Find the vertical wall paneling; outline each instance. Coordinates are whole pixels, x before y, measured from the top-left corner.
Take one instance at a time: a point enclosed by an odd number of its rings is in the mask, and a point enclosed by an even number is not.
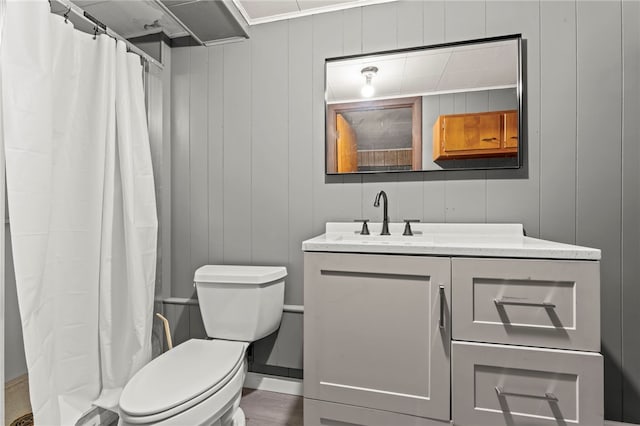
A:
[[[161,43],[162,57],[165,61],[162,76],[162,114],[163,118],[162,123],[162,154],[163,160],[162,164],[161,177],[164,183],[162,187],[160,201],[160,208],[162,212],[161,223],[158,225],[163,229],[162,234],[162,243],[160,250],[162,257],[162,293],[163,297],[171,296],[172,270],[172,181],[172,137],[171,129],[172,121],[171,116],[172,110],[171,87],[172,74],[171,71],[171,49],[166,43]]]
[[[426,3],[414,1],[399,1],[396,8],[397,48],[402,48],[419,46],[423,45],[423,34],[424,30],[423,19],[423,10]],[[398,215],[395,220],[399,221],[402,219],[417,219],[422,220],[424,211],[424,180],[423,176],[419,174],[410,173],[398,175],[398,183],[397,191],[394,195],[398,201]]]
[[[309,47],[312,43],[312,16],[288,21],[289,37],[288,73],[289,77],[288,96],[289,106],[288,110],[289,148],[288,158],[289,182],[288,207],[289,226],[288,273],[285,303],[292,304],[303,304],[303,254],[301,248],[301,242],[313,236],[312,205],[313,207],[312,143],[313,139],[312,128],[313,117],[312,112],[312,52]]]
[[[207,335],[205,327],[202,318],[200,307],[196,304],[191,304],[193,305],[188,305],[189,323],[189,337],[199,339],[207,339]]]
[[[252,156],[251,136],[252,102],[251,71],[251,40],[242,42],[226,44],[224,48],[224,119],[223,123],[224,133],[224,172],[223,181],[225,190],[224,195],[224,262],[231,264],[251,263],[251,237],[252,215],[251,196],[252,174],[251,163]]]
[[[224,107],[224,78],[223,74],[224,56],[224,47],[219,45],[209,48],[208,67],[209,72],[208,79],[208,174],[209,228],[209,261],[214,264],[224,263],[224,167],[224,150],[223,123],[225,114]]]
[[[189,98],[191,90],[190,83],[190,48],[178,48],[172,50],[171,85],[172,108],[171,113],[171,139],[172,173],[171,190],[172,194],[171,229],[172,258],[173,262],[172,273],[172,295],[180,297],[190,297],[192,292],[191,282],[193,278],[191,267],[190,253],[191,247],[190,236],[191,232],[190,221],[191,200],[190,195],[190,149],[190,121]]]
[[[190,327],[189,323],[190,317],[188,304],[183,304],[165,303],[164,306],[165,316],[169,322],[170,326],[170,331],[173,345],[176,346],[190,339]]]
[[[162,289],[163,277],[162,272],[163,254],[161,250],[164,234],[170,232],[170,228],[164,228],[163,223],[162,196],[164,192],[164,187],[170,185],[170,181],[165,180],[163,164],[163,98],[162,69],[150,63],[146,72],[145,87],[145,98],[147,113],[147,120],[155,190],[156,206],[156,213],[158,221],[157,249],[156,266],[156,283],[154,295],[157,298],[163,298]],[[165,280],[169,280],[168,276]]]
[[[640,125],[638,118],[640,114],[640,42],[640,2],[624,0],[622,4],[623,54],[623,125],[622,168],[623,172],[622,193],[622,251],[622,279],[623,285],[622,292],[622,336],[624,369],[623,370],[623,422],[640,423],[640,334],[637,327],[640,322],[640,311],[637,305],[640,298],[640,236]]]
[[[539,8],[541,2],[535,1],[508,2],[500,1],[488,1],[486,7],[486,36],[517,33],[521,33],[526,42],[527,60],[526,66],[527,94],[526,106],[527,122],[526,149],[523,153],[526,163],[526,168],[518,170],[487,171],[487,222],[521,222],[529,236],[539,236],[540,152],[540,30]]]
[[[403,0],[398,2],[396,14],[397,26],[397,48],[415,47],[423,45],[423,35],[424,31],[423,18],[424,9],[426,3],[418,1],[411,1]]]
[[[326,222],[332,220],[350,220],[348,212],[353,202],[352,197],[345,198],[343,195],[345,190],[341,177],[337,183],[329,184],[325,183],[325,145],[324,140],[325,130],[324,93],[324,67],[326,58],[343,55],[343,26],[344,18],[342,12],[332,14],[317,14],[312,16],[312,51],[313,55],[312,70],[312,100],[313,110],[312,133],[313,161],[312,167],[313,195],[313,227],[312,232],[316,234],[322,233]]]
[[[372,207],[374,194],[382,188],[390,195],[390,216],[394,222],[410,216],[433,222],[523,222],[530,235],[602,248],[602,336],[606,361],[605,374],[606,416],[613,420],[640,421],[640,338],[635,336],[635,324],[640,320],[635,304],[640,296],[637,260],[640,252],[639,131],[639,3],[629,0],[601,1],[490,1],[403,1],[362,7],[255,26],[249,41],[207,48],[207,56],[197,57],[199,48],[173,48],[171,70],[171,198],[172,296],[191,297],[192,266],[203,259],[232,264],[270,263],[288,266],[286,303],[303,303],[303,265],[300,241],[323,232],[325,223],[362,217],[380,221],[383,209]],[[526,45],[527,103],[527,143],[524,169],[514,171],[434,172],[419,174],[393,174],[325,177],[324,62],[328,57],[505,34],[522,32]],[[285,315],[279,334],[256,346],[256,363],[270,364],[278,371],[300,368],[302,314]],[[472,106],[497,105],[502,101],[492,94],[478,93],[471,95],[444,95],[422,102],[425,121]],[[171,308],[179,324],[186,312]]]
[[[260,265],[286,265],[288,261],[288,218],[289,186],[288,176],[289,152],[288,125],[289,114],[288,107],[289,100],[288,93],[288,25],[279,22],[257,26],[252,31],[253,42],[252,46],[251,70],[252,74],[251,115],[252,147],[251,151],[252,203],[252,263]],[[285,341],[287,331],[283,320],[278,335],[278,339],[264,339],[254,343],[254,357],[258,363],[265,364],[279,365],[277,341]]]
[[[170,295],[170,275],[164,275],[165,267],[170,261],[170,250],[164,251],[165,241],[171,231],[170,223],[165,219],[165,215],[170,212],[170,204],[164,201],[164,196],[171,193],[167,189],[170,185],[170,177],[165,174],[166,168],[164,164],[168,159],[164,159],[168,138],[164,138],[164,122],[169,121],[163,115],[165,103],[163,99],[164,89],[163,78],[164,70],[153,64],[148,64],[145,77],[145,87],[147,119],[155,189],[156,209],[158,224],[156,260],[156,268],[153,311],[162,313],[162,300]],[[162,323],[154,315],[151,334],[152,356],[155,357],[162,353],[164,339]]]
[[[343,48],[342,55],[349,55],[362,53],[362,8],[352,8],[342,11],[343,17]]]
[[[363,52],[374,52],[393,49],[397,48],[398,25],[397,16],[398,3],[392,2],[367,7],[362,9],[362,44]],[[382,201],[377,209],[372,205],[377,192],[383,190],[387,193],[389,201],[388,208],[388,215],[392,221],[400,221],[399,213],[398,178],[397,174],[390,173],[379,175],[362,175],[362,211],[363,217],[375,221],[381,221],[383,217],[383,206]],[[375,76],[373,82],[375,88]]]
[[[448,172],[445,176],[445,222],[486,222],[486,171],[480,171],[476,172]],[[449,1],[445,3],[444,19],[445,41],[454,41],[485,37],[485,15],[486,1]],[[453,108],[450,113],[455,113],[457,108],[464,108],[463,104],[456,107],[456,103],[464,102],[464,98],[456,99],[456,96],[452,96]],[[441,114],[445,114],[444,107],[441,99]]]
[[[191,77],[189,104],[190,111],[189,115],[190,141],[189,139],[190,172],[189,189],[191,201],[190,206],[190,265],[191,275],[199,267],[208,262],[209,256],[209,220],[208,177],[208,50],[203,47],[193,47],[191,51],[190,59]]]
[[[576,9],[575,2],[540,2],[540,81],[541,105],[546,106],[540,110],[540,237],[568,243],[575,243],[576,139]]]
[[[426,222],[445,222],[445,177],[444,173],[436,172],[424,173],[423,196],[423,212],[422,219]],[[445,41],[445,1],[429,1],[423,3],[423,44],[428,45],[442,43]],[[426,132],[431,132],[440,109],[439,100],[439,96],[437,100],[431,100],[423,104],[423,118],[430,117],[423,122],[423,126],[427,127]],[[432,153],[430,152],[423,153],[423,158],[432,159]],[[423,127],[423,135],[426,130]]]
[[[252,183],[252,261],[257,264],[284,265],[288,260],[288,167],[289,161],[288,118],[288,70],[286,65],[288,60],[288,29],[286,23],[275,23],[256,26],[253,30],[252,57],[252,87],[250,107],[252,112],[251,117],[252,145],[251,153]]]
[[[363,21],[362,8],[354,8],[342,11],[342,17],[343,21],[342,30],[343,36],[341,55],[348,55],[362,53],[362,31]],[[358,175],[352,175],[334,178],[331,182],[338,184],[342,193],[341,198],[346,201],[341,212],[342,217],[355,218],[362,218],[362,205],[361,201],[362,185],[362,177]]]
[[[602,335],[602,348],[605,355],[605,415],[608,419],[617,420],[621,418],[622,401],[621,394],[621,281],[621,144],[622,103],[621,12],[621,2],[609,2],[577,1],[577,170],[576,239],[578,244],[599,247],[602,251],[601,271]]]

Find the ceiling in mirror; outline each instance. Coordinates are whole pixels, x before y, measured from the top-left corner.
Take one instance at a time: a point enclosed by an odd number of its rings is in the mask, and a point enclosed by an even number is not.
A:
[[[327,75],[326,100],[329,104],[432,94],[440,94],[476,90],[485,90],[515,88],[517,84],[517,44],[512,40],[486,44],[465,45],[429,50],[418,50],[387,54],[373,55],[327,63]],[[371,85],[374,89],[374,95],[366,100],[363,96],[361,90],[366,81],[361,70],[374,66],[378,71],[371,77]]]
[[[523,126],[522,101],[524,88],[522,82],[522,41],[519,34],[431,46],[327,59],[325,64],[326,144],[326,174],[507,168],[520,167],[521,136]]]

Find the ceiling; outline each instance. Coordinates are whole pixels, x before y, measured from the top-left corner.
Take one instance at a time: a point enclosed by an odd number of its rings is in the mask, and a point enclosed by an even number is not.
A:
[[[70,0],[76,5],[102,22],[124,38],[132,38],[164,31],[171,38],[185,36],[189,33],[154,0]],[[157,19],[159,27],[152,26]]]
[[[224,3],[227,9],[232,9],[236,21],[244,20],[250,25],[349,8],[370,4],[387,2],[396,0],[226,0],[89,0],[68,0],[95,17],[124,38],[133,38],[163,31],[170,39],[190,35],[175,17],[183,21],[190,30],[195,31],[190,27],[197,25],[196,33],[205,35],[200,40],[227,39],[227,37],[214,34],[221,25],[233,24],[234,19],[218,16],[226,11],[220,6]],[[243,21],[240,26],[246,25]]]
[[[510,40],[483,44],[477,44],[376,55],[328,62],[326,70],[327,80],[326,94],[328,103],[349,102],[377,99],[393,98],[431,94],[451,93],[476,90],[484,90],[515,87],[517,83],[518,58],[516,41]],[[373,98],[363,98],[360,92],[365,80],[361,72],[362,68],[376,66],[378,71],[371,81],[376,93]]]
[[[397,0],[232,0],[245,19],[250,25],[298,17],[313,14],[333,11],[379,3],[391,2]]]

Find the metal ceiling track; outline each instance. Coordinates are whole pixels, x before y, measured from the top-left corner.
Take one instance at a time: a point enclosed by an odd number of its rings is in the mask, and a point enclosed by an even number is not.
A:
[[[49,0],[51,5],[52,13],[61,14],[68,16],[71,14],[91,25],[100,32],[125,43],[128,51],[136,54],[149,63],[153,64],[163,70],[164,65],[143,51],[123,37],[113,31],[104,24],[81,8],[74,4],[66,2],[62,0]],[[62,8],[60,10],[54,10],[54,4]]]
[[[244,18],[233,3],[229,0],[187,0],[181,1],[153,0],[160,8],[182,26],[197,43],[207,46],[222,43],[245,40],[249,38],[248,25]]]

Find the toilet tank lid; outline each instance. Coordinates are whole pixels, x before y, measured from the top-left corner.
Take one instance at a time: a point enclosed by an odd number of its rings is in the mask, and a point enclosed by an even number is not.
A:
[[[194,276],[194,282],[209,283],[223,283],[246,284],[265,284],[286,277],[287,273],[286,267],[260,266],[228,265],[205,265],[196,270]]]

